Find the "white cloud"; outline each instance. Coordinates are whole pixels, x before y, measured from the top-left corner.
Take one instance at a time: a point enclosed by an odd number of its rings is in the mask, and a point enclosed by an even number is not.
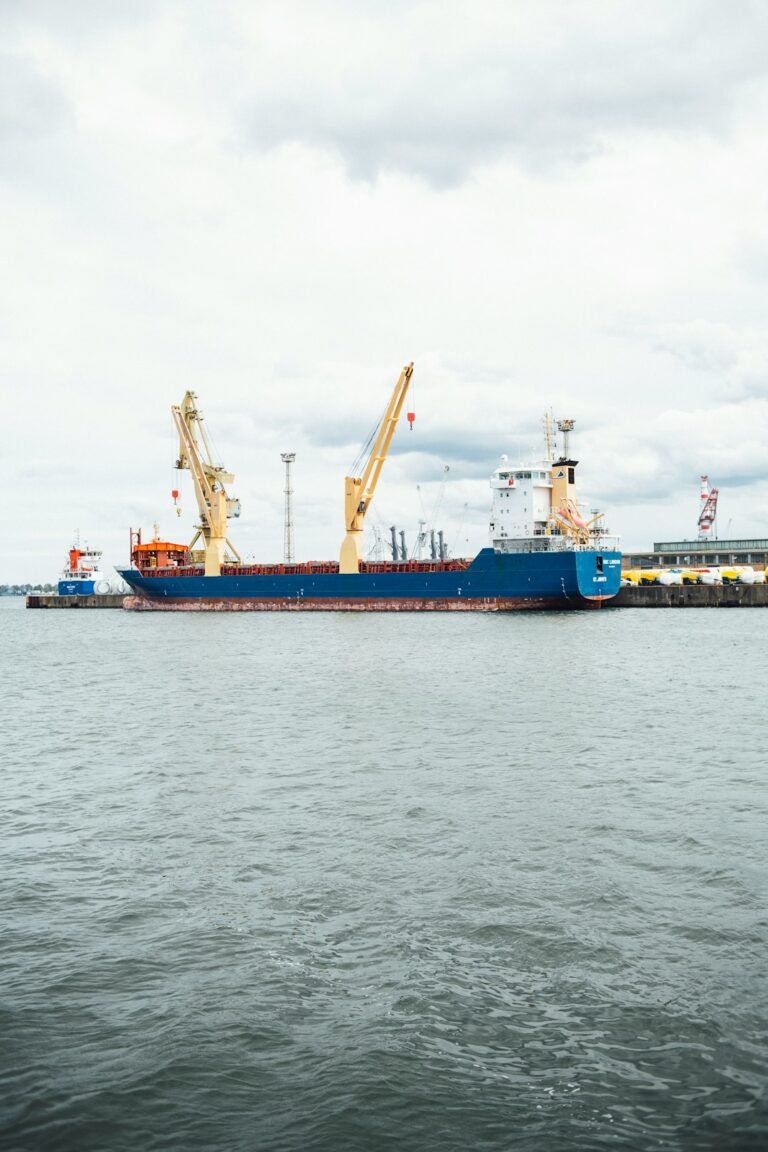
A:
[[[387,169],[419,174],[437,185],[460,181],[478,166],[511,155],[536,168],[582,161],[605,149],[613,135],[650,129],[667,132],[727,132],[739,93],[768,69],[768,14],[761,5],[744,5],[737,21],[723,7],[706,2],[640,6],[628,2],[548,3],[480,1],[470,6],[457,0],[402,5],[382,20],[380,8],[370,5],[331,5],[302,4],[260,7],[246,24],[255,35],[258,61],[243,104],[247,139],[260,148],[295,142],[336,150],[356,176],[368,179]]]
[[[417,483],[432,501],[450,463],[441,509],[447,531],[475,547],[485,540],[486,475],[501,451],[529,453],[545,405],[577,418],[577,445],[588,490],[631,545],[682,532],[695,505],[699,471],[710,471],[749,535],[761,522],[767,364],[763,305],[766,88],[764,6],[745,4],[738,21],[717,4],[529,3],[434,4],[158,3],[134,5],[77,6],[23,2],[0,9],[5,50],[15,63],[3,79],[0,142],[0,229],[6,273],[0,283],[0,378],[6,418],[4,461],[23,522],[0,552],[0,580],[50,577],[77,524],[116,561],[124,557],[127,528],[160,517],[171,530],[174,444],[168,408],[189,386],[197,390],[245,508],[237,536],[245,551],[273,557],[281,552],[282,449],[297,450],[297,538],[301,556],[333,556],[339,544],[344,472],[379,412],[403,362],[414,358],[417,420],[413,434],[403,430],[380,487],[376,512],[414,530],[421,511]]]

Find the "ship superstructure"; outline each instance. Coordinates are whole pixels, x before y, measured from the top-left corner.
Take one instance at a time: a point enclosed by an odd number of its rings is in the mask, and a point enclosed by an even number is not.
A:
[[[58,595],[91,595],[110,591],[109,582],[104,579],[100,564],[102,552],[85,546],[81,547],[79,537],[69,551],[67,564],[61,574],[58,584]]]
[[[188,392],[182,405],[172,410],[181,445],[177,466],[191,470],[201,520],[190,547],[156,539],[143,545],[139,534],[131,533],[131,567],[120,572],[136,594],[125,606],[133,608],[271,610],[462,610],[505,611],[536,608],[580,608],[598,606],[616,594],[620,585],[621,557],[615,542],[597,525],[600,515],[586,519],[576,498],[575,475],[577,464],[568,451],[572,420],[557,422],[563,437],[562,454],[555,459],[552,417],[545,417],[545,458],[534,464],[511,466],[504,456],[490,478],[492,493],[490,545],[473,558],[365,562],[361,557],[365,517],[373,499],[413,374],[411,363],[401,373],[383,417],[345,481],[344,537],[338,561],[272,564],[243,564],[226,536],[227,518],[239,514],[239,502],[229,498],[224,487],[234,478],[212,459],[194,394]],[[194,545],[201,536],[205,547],[195,552]],[[406,413],[412,428],[415,413]],[[204,451],[197,442],[200,429]]]
[[[558,425],[563,434],[563,452],[556,460],[553,455],[554,436],[551,417],[547,415],[544,419],[547,455],[533,463],[510,465],[508,456],[503,455],[491,476],[492,510],[490,525],[490,545],[499,553],[561,552],[577,549],[618,548],[618,539],[610,535],[602,524],[602,513],[594,513],[587,517],[580,506],[576,490],[576,470],[578,463],[569,453],[569,434],[574,428],[574,420],[559,420]]]

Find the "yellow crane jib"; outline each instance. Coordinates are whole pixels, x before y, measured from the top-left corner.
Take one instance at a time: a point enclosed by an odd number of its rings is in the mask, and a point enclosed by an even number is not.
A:
[[[358,573],[362,550],[365,516],[370,506],[406,396],[415,365],[411,363],[404,367],[396,384],[386,411],[376,431],[374,445],[359,477],[346,476],[345,481],[345,523],[346,533],[340,549],[340,572],[345,574]]]
[[[181,405],[172,405],[171,412],[179,437],[179,454],[175,467],[189,470],[192,475],[200,519],[200,523],[189,546],[190,552],[202,535],[204,547],[205,576],[220,576],[222,563],[229,560],[240,562],[240,557],[227,537],[227,519],[240,516],[240,502],[228,496],[225,485],[234,482],[234,475],[214,463],[211,447],[202,422],[202,414],[197,407],[197,395],[187,390]]]

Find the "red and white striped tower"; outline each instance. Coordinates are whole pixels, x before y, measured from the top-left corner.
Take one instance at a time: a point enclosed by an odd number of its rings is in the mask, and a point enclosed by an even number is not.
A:
[[[710,490],[708,475],[702,475],[700,497],[701,509],[698,521],[698,540],[717,539],[716,519],[719,490],[715,487]]]

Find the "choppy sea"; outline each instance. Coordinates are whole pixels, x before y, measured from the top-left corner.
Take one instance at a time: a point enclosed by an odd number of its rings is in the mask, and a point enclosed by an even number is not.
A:
[[[10,1150],[256,1150],[260,1152],[691,1150],[768,1149],[768,805],[766,708],[768,612],[704,610],[491,615],[151,614],[25,611],[22,600],[3,600],[0,611],[0,1148]]]

